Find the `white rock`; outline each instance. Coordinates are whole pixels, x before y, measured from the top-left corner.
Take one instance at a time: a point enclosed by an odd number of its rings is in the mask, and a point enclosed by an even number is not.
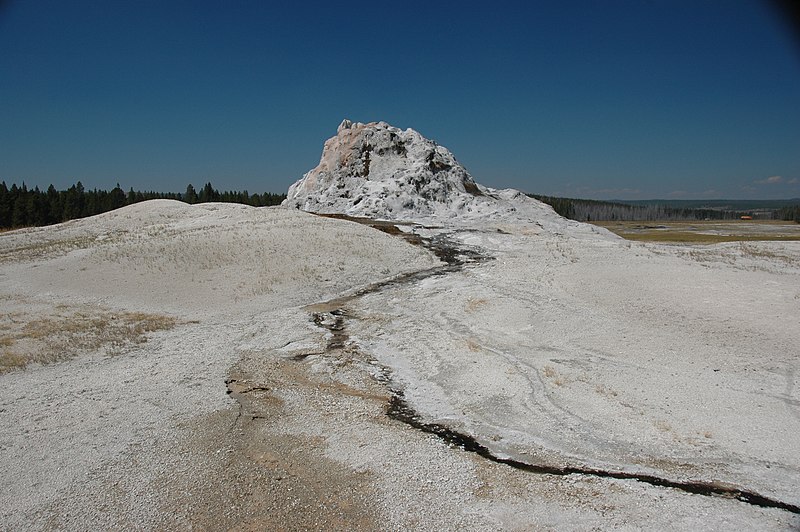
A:
[[[401,220],[421,220],[433,218],[453,221],[486,218],[512,218],[518,222],[560,218],[549,207],[515,190],[497,190],[479,185],[448,149],[425,137],[413,129],[402,130],[383,122],[353,123],[345,118],[337,129],[337,135],[326,141],[319,165],[290,187],[284,205],[312,212],[337,213],[373,218]]]

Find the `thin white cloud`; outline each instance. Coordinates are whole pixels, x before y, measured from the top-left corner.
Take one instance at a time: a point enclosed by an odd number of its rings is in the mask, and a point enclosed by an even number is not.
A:
[[[765,179],[759,180],[754,181],[755,184],[761,184],[759,185],[770,184],[776,184],[783,183],[784,181],[783,177],[778,175],[774,176],[771,176]]]
[[[787,181],[788,184],[796,184],[800,183],[800,179],[796,178],[792,178]]]

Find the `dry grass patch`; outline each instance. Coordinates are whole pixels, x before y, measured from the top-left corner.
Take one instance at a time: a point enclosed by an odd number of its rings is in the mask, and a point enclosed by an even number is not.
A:
[[[465,307],[465,312],[472,313],[487,305],[489,300],[482,298],[471,298],[466,302]]]
[[[39,240],[32,236],[25,235],[29,237],[15,240],[10,240],[0,247],[0,264],[38,260],[64,255],[74,250],[88,248],[96,241],[94,236],[80,236],[61,239]]]
[[[616,397],[618,394],[618,392],[612,388],[607,386],[603,384],[597,384],[595,388],[596,393],[608,397]]]
[[[466,341],[467,348],[472,352],[478,352],[482,350],[482,346],[481,345],[477,340],[472,338],[468,338]]]
[[[176,318],[165,315],[136,312],[113,312],[103,308],[81,309],[60,305],[38,313],[17,312],[0,315],[0,374],[24,367],[31,363],[48,364],[70,359],[80,354],[103,349],[112,354],[118,353],[132,346],[146,342],[148,334],[173,328],[179,323]]]
[[[657,429],[662,432],[669,433],[667,432],[672,432],[673,430],[672,426],[666,421],[662,420],[657,420],[654,424]]]
[[[0,374],[16,369],[23,368],[27,365],[28,362],[24,356],[17,354],[12,351],[3,350],[0,354]]]
[[[547,365],[542,368],[542,374],[546,377],[552,380],[553,384],[557,386],[561,387],[567,384],[571,380],[559,373],[550,365]]]
[[[599,221],[591,223],[605,228],[626,239],[636,241],[694,244],[710,244],[728,242],[766,241],[800,241],[800,225],[791,222],[773,221],[745,221],[732,220],[728,221],[661,222]]]
[[[778,262],[783,262],[789,264],[796,262],[792,256],[776,251],[772,249],[768,249],[752,244],[741,243],[739,247],[743,254],[744,255],[749,257],[768,260]]]

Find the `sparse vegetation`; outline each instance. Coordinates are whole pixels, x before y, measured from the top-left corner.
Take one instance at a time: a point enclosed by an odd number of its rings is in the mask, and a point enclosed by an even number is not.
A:
[[[480,343],[476,340],[472,338],[468,338],[466,341],[467,348],[472,352],[478,352],[482,350]]]
[[[4,249],[0,249],[0,264],[8,262],[34,260],[56,255],[60,255],[65,254],[75,249],[87,248],[95,240],[93,237],[85,236],[79,236],[63,239],[43,240],[18,246],[10,246]]]
[[[742,242],[739,247],[745,257],[764,259],[775,262],[782,262],[788,265],[794,264],[797,261],[792,256],[772,249],[766,249],[755,244],[749,244]]]
[[[564,386],[569,380],[563,375],[562,375],[551,366],[547,365],[542,368],[542,374],[546,377],[552,380],[553,384],[560,387]]]
[[[103,349],[111,353],[121,352],[128,347],[146,342],[149,333],[174,328],[179,322],[172,316],[134,312],[124,312],[114,313],[105,309],[94,309],[90,310],[60,305],[43,313],[30,314],[21,312],[0,314],[0,374],[24,367],[31,363],[48,364],[70,359],[82,353]]]
[[[671,222],[666,221],[645,224],[640,222],[621,221],[591,222],[605,228],[626,239],[637,241],[696,244],[710,244],[726,242],[759,241],[769,240],[776,241],[793,241],[800,240],[800,231],[795,224],[778,221],[730,221],[725,222],[719,221]]]
[[[472,313],[485,306],[488,304],[488,300],[484,298],[470,298],[465,305],[465,312]]]
[[[606,385],[601,383],[596,385],[595,390],[598,394],[609,397],[616,397],[618,394],[618,392],[612,388]]]

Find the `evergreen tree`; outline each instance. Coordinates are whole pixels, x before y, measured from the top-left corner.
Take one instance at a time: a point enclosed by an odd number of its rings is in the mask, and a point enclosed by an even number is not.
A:
[[[11,227],[25,227],[27,220],[27,199],[22,193],[18,193],[14,200],[11,223]]]
[[[193,204],[198,202],[198,197],[196,192],[191,182],[187,187],[183,199],[186,203]]]
[[[215,190],[210,182],[207,182],[204,186],[198,196],[198,200],[200,203],[211,202],[215,202],[220,201],[220,196],[219,192]]]
[[[122,207],[126,205],[126,196],[124,192],[118,182],[116,186],[110,193],[109,196],[109,208],[106,210],[113,210]]]
[[[4,180],[0,185],[0,227],[10,227],[11,223],[13,206],[13,200]]]

